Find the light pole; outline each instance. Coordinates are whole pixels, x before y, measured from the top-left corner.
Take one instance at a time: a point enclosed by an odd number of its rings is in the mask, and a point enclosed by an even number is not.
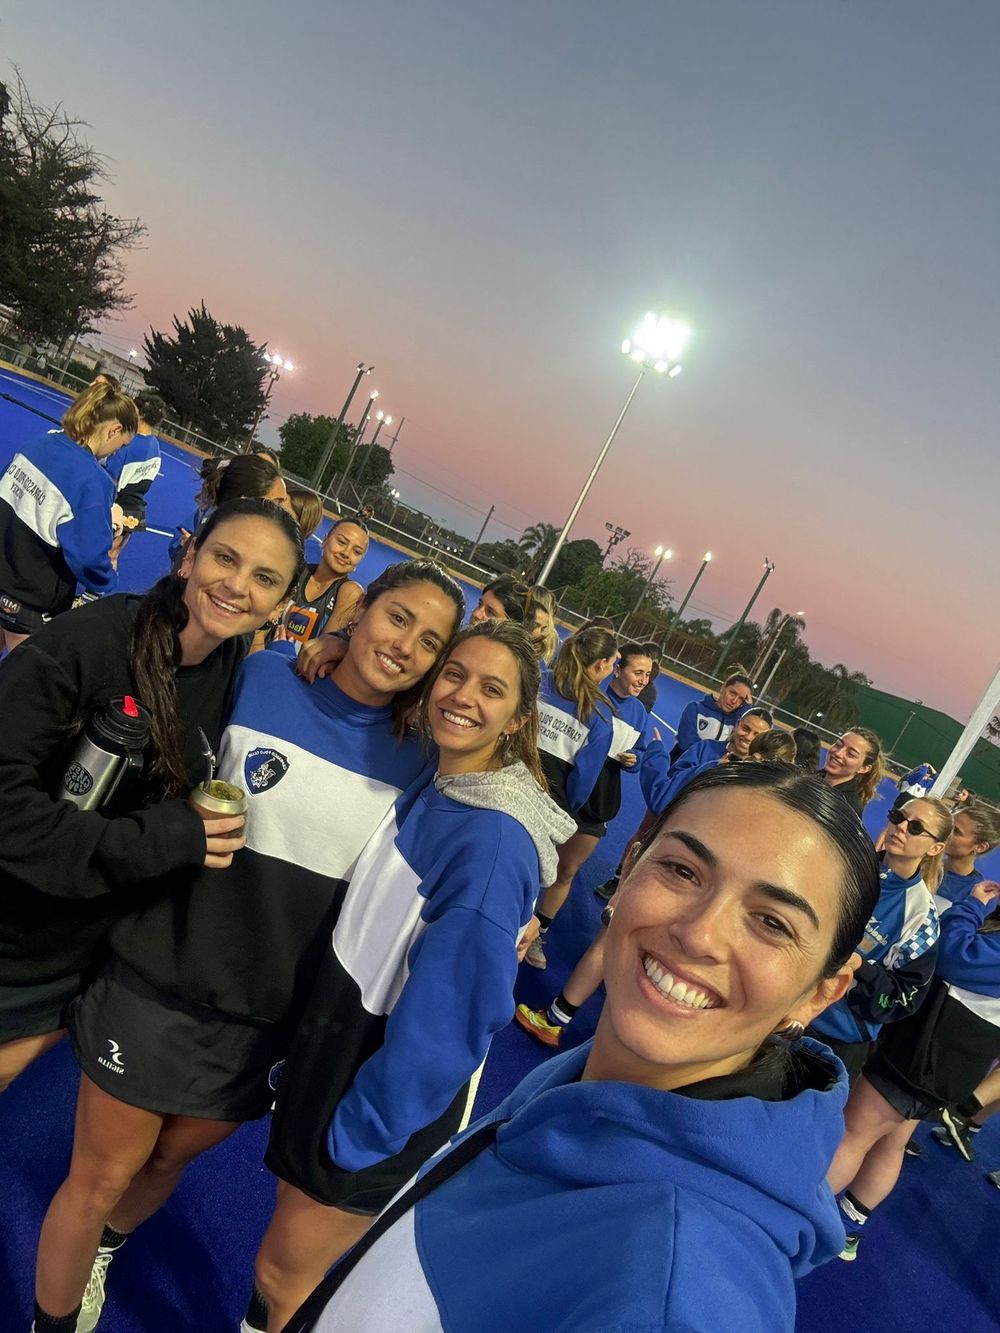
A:
[[[750,674],[755,681],[760,678],[769,659],[778,644],[781,635],[786,625],[793,620],[800,622],[804,625],[804,611],[800,610],[794,613],[787,613],[781,620],[775,632],[768,641],[751,670]]]
[[[398,489],[390,487],[389,494],[393,501],[393,506],[387,526],[392,527],[400,499],[400,493]]]
[[[271,354],[265,351],[263,356],[269,367],[267,387],[263,399],[252,426],[244,452],[248,451],[253,446],[256,430],[267,407],[275,385],[279,380],[282,371],[290,371],[295,368],[290,361],[284,360],[277,354]]]
[[[390,442],[389,449],[390,457],[398,439],[402,426],[405,421],[405,417],[401,417],[395,431],[394,435]]]
[[[373,436],[366,446],[370,452],[366,457],[365,462],[370,461],[371,457],[371,450],[375,445],[380,431],[383,425],[390,425],[393,417],[385,415],[381,410],[376,413],[377,423]],[[365,472],[364,462],[362,463],[360,471]]]
[[[705,570],[713,558],[712,551],[707,551],[704,555],[699,569],[686,593],[674,618],[674,627],[679,627],[684,612]]]
[[[602,557],[602,564],[608,557],[615,546],[631,535],[631,531],[623,528],[623,527],[606,522],[605,527],[610,534],[607,546]]]
[[[916,714],[916,708],[909,712],[894,743],[890,748],[890,753],[894,753],[909,726]],[[922,706],[922,700],[914,700],[917,707]]]
[[[672,558],[672,550],[658,545],[654,552],[656,559],[649,575],[645,581],[633,607],[622,627],[622,634],[624,635],[625,626],[637,612],[655,580],[664,559],[668,560]]]
[[[313,475],[311,482],[313,489],[319,491],[323,474],[327,467],[334,452],[339,434],[356,391],[363,377],[372,373],[374,366],[365,366],[363,362],[357,364],[357,374],[337,419],[331,430],[325,445],[317,468]]]
[[[611,431],[599,453],[588,477],[562,528],[538,578],[538,584],[545,585],[561,550],[592,486],[646,371],[650,367],[658,373],[665,373],[672,379],[682,371],[679,360],[692,332],[687,324],[679,320],[648,313],[633,338],[622,342],[621,350],[639,366],[638,375]]]
[[[360,445],[375,402],[379,395],[379,390],[373,390],[371,394],[356,431],[354,442],[351,449],[343,476],[348,481],[357,451]]]
[[[740,630],[745,622],[768,578],[775,568],[774,564],[765,556],[764,565],[764,572],[747,605],[728,636],[713,670],[713,674],[718,676]]]

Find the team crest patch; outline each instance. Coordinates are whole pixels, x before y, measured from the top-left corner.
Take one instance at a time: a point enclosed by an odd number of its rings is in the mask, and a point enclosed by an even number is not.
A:
[[[256,748],[249,753],[245,761],[244,776],[248,791],[253,794],[259,794],[271,789],[281,780],[288,771],[289,763],[286,757],[272,748]]]
[[[710,720],[706,718],[698,718],[698,731],[703,732],[709,728]]]

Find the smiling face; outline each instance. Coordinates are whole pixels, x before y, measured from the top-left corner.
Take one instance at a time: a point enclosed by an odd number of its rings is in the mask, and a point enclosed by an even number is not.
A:
[[[752,742],[756,736],[764,734],[771,729],[770,725],[764,717],[753,715],[744,715],[736,725],[729,739],[728,748],[730,752],[742,758],[747,756]]]
[[[534,641],[541,641],[546,637],[552,626],[552,618],[548,611],[542,606],[535,606],[534,611],[533,624],[531,628],[531,636]]]
[[[828,779],[837,783],[845,782],[856,776],[870,771],[872,763],[867,742],[857,733],[847,732],[830,746],[824,768]]]
[[[223,520],[196,546],[190,544],[178,572],[186,581],[184,600],[190,619],[180,638],[220,641],[257,630],[268,620],[286,593],[295,572],[297,556],[286,534],[273,522],[258,516],[243,515]]]
[[[385,590],[370,606],[364,606],[357,619],[347,654],[333,674],[338,686],[358,702],[379,705],[419,682],[431,667],[454,631],[456,618],[456,604],[432,582],[421,580]]]
[[[670,815],[655,843],[624,880],[606,942],[604,968],[607,1000],[595,1044],[594,1077],[611,1077],[668,1088],[744,1068],[767,1036],[794,1021],[806,1024],[847,989],[851,973],[847,967],[826,981],[821,977],[835,936],[844,872],[840,858],[827,836],[812,820],[758,790],[709,790],[692,796]]]
[[[442,773],[480,772],[500,765],[496,757],[501,737],[517,731],[524,725],[518,663],[510,649],[485,637],[474,637],[457,644],[451,652],[431,690],[426,710],[432,737],[439,749]]]
[[[652,658],[644,655],[633,655],[626,660],[620,661],[615,669],[613,687],[621,697],[637,697],[649,682],[652,670]]]
[[[738,681],[731,684],[726,684],[720,689],[718,697],[719,707],[724,714],[728,714],[751,702],[752,698],[751,689],[744,683]]]
[[[368,548],[369,536],[357,523],[340,523],[329,531],[322,544],[322,561],[335,578],[353,573],[364,556]]]

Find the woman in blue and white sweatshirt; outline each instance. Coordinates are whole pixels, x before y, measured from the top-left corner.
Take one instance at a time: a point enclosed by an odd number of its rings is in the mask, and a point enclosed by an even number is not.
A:
[[[954,904],[942,920],[937,953],[937,974],[931,994],[917,1013],[892,1027],[884,1035],[849,1100],[846,1112],[847,1132],[829,1173],[832,1189],[846,1191],[840,1203],[848,1234],[841,1258],[853,1261],[871,1212],[890,1194],[898,1178],[906,1145],[921,1119],[936,1118],[950,1106],[966,1102],[990,1069],[1000,1049],[1000,932],[983,932],[982,925],[997,905],[1000,884],[982,879],[962,902]]]
[[[974,804],[952,812],[953,831],[944,852],[944,873],[940,883],[935,890],[935,903],[939,916],[944,914],[952,905],[966,900],[973,889],[984,877],[976,866],[976,860],[1000,844],[1000,814],[986,806]]]
[[[109,556],[113,538],[112,513],[116,489],[101,462],[130,441],[139,423],[135,402],[107,383],[95,383],[78,396],[62,418],[62,430],[41,437],[21,447],[0,479],[0,649],[12,649],[54,617],[70,609],[78,584],[97,595],[112,591],[118,579]]]
[[[682,711],[678,725],[676,741],[669,755],[674,763],[685,751],[698,742],[708,740],[725,741],[742,715],[752,704],[752,681],[742,668],[738,668],[724,682],[717,695],[707,693],[699,700],[692,701]]]
[[[70,1031],[82,1072],[75,1147],[69,1175],[50,1206],[40,1241],[37,1275],[38,1305],[51,1316],[71,1313],[91,1279],[90,1307],[103,1302],[103,1279],[113,1248],[168,1198],[188,1162],[232,1133],[239,1123],[268,1114],[273,1098],[269,1072],[283,1058],[359,856],[398,796],[427,767],[427,754],[404,727],[424,681],[462,619],[465,601],[456,582],[431,561],[407,561],[391,566],[370,584],[345,656],[328,678],[309,685],[296,676],[294,656],[271,650],[250,657],[241,670],[220,751],[218,778],[247,791],[245,845],[227,868],[166,878],[110,932],[110,961],[70,1013]]]
[[[577,831],[560,849],[558,875],[540,897],[534,920],[522,942],[521,954],[532,967],[545,969],[544,936],[568,896],[574,877],[592,853],[605,830],[600,811],[586,809],[607,760],[612,755],[615,739],[613,724],[618,708],[601,687],[614,668],[619,644],[612,633],[592,625],[565,639],[552,670],[543,670],[538,702],[540,758],[553,800],[576,821]]]
[[[290,1333],[367,1333],[406,1326],[407,1333],[506,1333],[513,1329],[634,1329],[790,1333],[795,1323],[795,1280],[836,1254],[844,1233],[824,1176],[839,1140],[847,1085],[842,1066],[821,1045],[801,1037],[802,1028],[849,985],[852,955],[876,900],[878,868],[871,842],[847,808],[815,777],[783,766],[741,765],[713,768],[687,787],[626,873],[608,933],[605,1006],[594,1041],[548,1062],[424,1170],[287,1326]]]
[[[881,870],[879,899],[859,950],[861,961],[848,994],[816,1019],[812,1034],[828,1044],[846,1064],[853,1083],[861,1069],[884,1024],[895,1022],[916,1011],[925,998],[934,974],[939,923],[932,896],[942,876],[944,848],[953,829],[950,813],[940,800],[924,798],[910,801],[902,810],[891,811]]]
[[[115,453],[108,462],[107,469],[116,486],[116,502],[122,510],[123,524],[121,532],[116,536],[111,552],[112,561],[117,568],[117,561],[132,532],[146,528],[147,493],[161,471],[160,441],[153,431],[166,414],[166,403],[154,392],[145,391],[138,394],[135,400],[139,418],[137,430],[131,442]]]
[[[266,1161],[283,1183],[256,1265],[257,1288],[243,1327],[278,1332],[336,1259],[355,1242],[398,1189],[460,1126],[466,1107],[469,1080],[485,1058],[492,1035],[512,1018],[517,939],[531,917],[539,888],[556,874],[557,847],[571,835],[575,824],[546,794],[537,749],[538,660],[527,630],[510,622],[487,620],[458,635],[427,685],[421,709],[424,728],[438,747],[438,769],[432,783],[420,782],[397,802],[359,861],[281,1080]]]

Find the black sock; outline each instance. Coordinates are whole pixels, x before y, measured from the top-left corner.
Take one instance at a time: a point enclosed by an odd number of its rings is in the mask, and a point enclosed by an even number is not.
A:
[[[850,1191],[845,1191],[839,1202],[839,1206],[845,1225],[845,1229],[849,1235],[856,1234],[866,1224],[872,1210],[860,1203]]]
[[[255,1284],[252,1293],[245,1316],[245,1321],[250,1328],[264,1333],[267,1327],[268,1317],[268,1304]]]
[[[547,1015],[551,1021],[564,1026],[570,1022],[580,1006],[570,1003],[565,997],[564,992],[560,992],[556,999],[551,1002]]]
[[[103,1250],[110,1250],[114,1251],[121,1247],[129,1237],[129,1233],[122,1233],[117,1231],[108,1224],[105,1224],[99,1243],[99,1248]]]
[[[34,1325],[35,1333],[75,1333],[77,1322],[81,1307],[79,1304],[74,1311],[64,1316],[56,1317],[46,1314],[35,1301],[34,1310]]]
[[[535,914],[540,923],[540,930],[543,932],[549,928],[554,918],[546,915],[536,909]]]

